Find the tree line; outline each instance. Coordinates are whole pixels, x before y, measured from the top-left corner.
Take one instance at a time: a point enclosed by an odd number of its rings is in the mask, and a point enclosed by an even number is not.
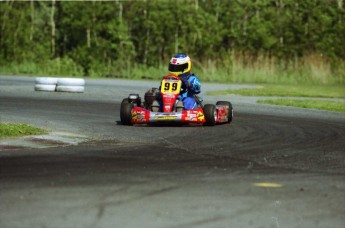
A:
[[[0,64],[4,66],[11,64],[37,64],[41,63],[60,64],[80,70],[85,77],[94,74],[105,75],[115,71],[113,75],[130,73],[132,68],[140,66],[160,67],[165,64],[174,53],[184,52],[190,55],[195,61],[196,66],[201,68],[211,61],[216,63],[220,67],[232,56],[244,56],[245,64],[250,64],[258,58],[264,56],[268,59],[275,58],[281,65],[288,65],[310,55],[317,55],[332,63],[345,64],[345,12],[343,0],[310,0],[306,1],[292,0],[189,0],[95,1],[82,2],[78,1],[20,1],[8,0],[0,2]]]

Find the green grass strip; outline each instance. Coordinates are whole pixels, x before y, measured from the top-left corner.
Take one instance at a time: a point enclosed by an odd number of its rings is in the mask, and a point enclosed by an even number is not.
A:
[[[36,135],[48,133],[48,131],[31,126],[27,124],[8,124],[0,123],[0,138],[13,137],[23,136],[32,135]]]
[[[206,93],[209,95],[219,95],[234,94],[246,96],[269,96],[292,97],[307,97],[330,98],[345,98],[345,87],[343,86],[332,85],[332,86],[307,85],[265,85],[261,88],[251,88],[237,89],[233,89],[222,91],[214,91]]]
[[[269,100],[258,100],[257,103],[265,104],[280,105],[297,107],[315,109],[332,111],[337,112],[344,112],[345,114],[345,103],[343,102],[330,101],[320,100],[305,100],[285,99],[271,99]]]

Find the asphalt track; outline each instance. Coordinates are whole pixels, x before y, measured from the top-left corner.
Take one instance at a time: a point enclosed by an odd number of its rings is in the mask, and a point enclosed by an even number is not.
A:
[[[136,126],[124,126],[120,124],[119,109],[122,98],[132,91],[141,93],[158,83],[120,80],[87,80],[86,92],[82,94],[33,92],[33,78],[2,77],[0,79],[0,122],[27,122],[55,132],[67,132],[86,136],[88,140],[78,145],[52,147],[41,149],[28,148],[6,149],[0,151],[0,227],[204,227],[261,227],[265,228],[320,227],[345,228],[345,116],[337,113],[262,105],[256,105],[253,99],[237,96],[209,97],[204,94],[205,102],[214,102],[219,99],[232,101],[235,111],[233,124],[212,127],[194,126],[166,126],[158,127]],[[238,85],[203,84],[205,90],[222,89]]]

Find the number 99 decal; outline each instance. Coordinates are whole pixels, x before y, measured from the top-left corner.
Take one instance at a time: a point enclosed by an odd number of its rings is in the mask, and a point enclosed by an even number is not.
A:
[[[164,80],[162,81],[161,92],[166,93],[172,93],[176,94],[180,92],[181,84],[181,82],[179,81],[175,82],[177,81],[172,82],[170,81],[166,81]]]

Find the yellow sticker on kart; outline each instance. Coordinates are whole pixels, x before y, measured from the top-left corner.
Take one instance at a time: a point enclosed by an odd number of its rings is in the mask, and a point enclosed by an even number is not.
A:
[[[177,80],[162,80],[161,88],[161,92],[163,93],[167,93],[176,94],[180,93],[181,87],[181,81]]]
[[[179,117],[176,116],[164,115],[158,115],[154,116],[154,119],[157,120],[175,120]]]
[[[198,120],[203,121],[205,117],[204,118],[204,114],[200,111],[197,113],[197,116]]]

